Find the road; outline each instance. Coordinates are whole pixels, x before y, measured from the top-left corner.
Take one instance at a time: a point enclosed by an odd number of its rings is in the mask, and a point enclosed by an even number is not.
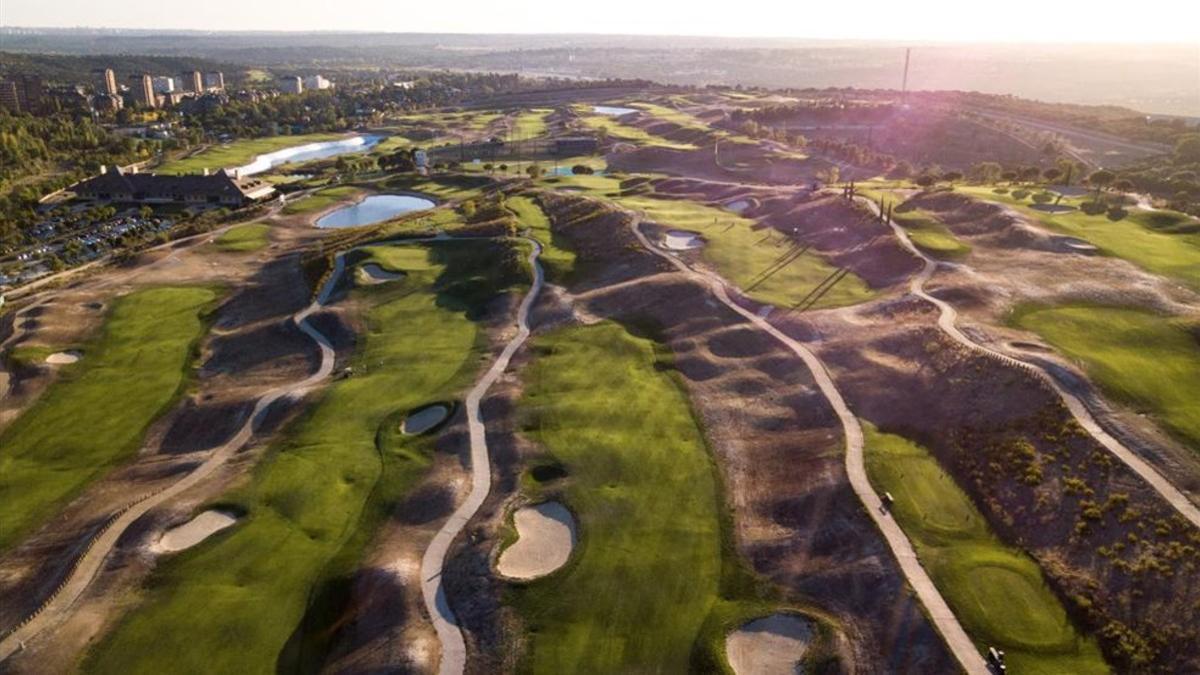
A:
[[[465,404],[470,444],[472,483],[468,496],[433,537],[422,559],[420,571],[421,584],[425,603],[441,645],[441,659],[439,671],[442,675],[458,675],[464,671],[466,663],[465,642],[456,618],[448,603],[442,581],[445,559],[451,544],[479,509],[490,492],[491,468],[486,439],[486,430],[480,410],[480,404],[487,391],[504,372],[513,356],[529,336],[528,315],[544,283],[544,274],[539,262],[541,247],[535,240],[526,237],[533,247],[528,259],[533,270],[533,282],[519,308],[517,318],[518,330],[486,373],[467,395]]]
[[[1096,440],[1150,485],[1167,502],[1196,527],[1200,527],[1200,508],[1146,461],[1105,431],[1078,397],[1060,385],[1058,381],[1041,367],[972,341],[956,325],[957,313],[953,306],[925,291],[925,284],[937,270],[938,262],[915,246],[904,229],[894,221],[890,225],[904,247],[924,261],[924,269],[910,281],[910,291],[939,309],[938,327],[955,342],[1008,364],[1022,368],[1038,377],[1055,391],[1079,424]],[[869,200],[859,198],[879,217],[879,207]]]
[[[864,461],[864,440],[861,426],[841,395],[821,361],[807,348],[778,329],[764,318],[744,308],[729,297],[725,280],[714,274],[693,269],[676,257],[654,246],[640,230],[640,217],[633,217],[630,229],[645,249],[669,262],[683,273],[708,285],[718,300],[748,321],[752,325],[777,340],[805,363],[822,393],[829,402],[840,421],[846,440],[845,466],[850,484],[869,516],[873,519],[898,562],[902,572],[950,649],[965,671],[971,675],[987,675],[989,671],[985,660],[963,628],[918,560],[911,543],[903,531],[887,512],[867,477]]]
[[[214,450],[206,460],[178,481],[163,489],[134,501],[116,516],[89,545],[83,555],[79,558],[63,583],[38,611],[0,641],[0,662],[22,648],[25,642],[47,628],[56,625],[68,615],[73,605],[91,583],[119,539],[132,524],[150,510],[169,501],[207,477],[249,441],[271,405],[283,397],[300,397],[332,373],[335,355],[330,340],[309,324],[306,319],[326,303],[344,269],[343,253],[336,258],[334,270],[315,302],[293,316],[293,320],[299,329],[315,341],[321,353],[320,363],[316,371],[301,381],[276,388],[260,397],[244,423],[232,437]]]

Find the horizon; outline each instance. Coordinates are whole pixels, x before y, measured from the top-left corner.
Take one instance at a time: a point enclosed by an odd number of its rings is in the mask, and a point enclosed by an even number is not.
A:
[[[630,0],[614,0],[611,10],[595,16],[581,12],[544,13],[533,0],[518,0],[502,7],[475,0],[464,0],[452,15],[407,16],[411,13],[378,0],[359,3],[359,10],[330,17],[326,7],[309,0],[268,0],[248,6],[231,0],[213,0],[201,8],[189,7],[187,12],[164,12],[163,3],[137,0],[100,8],[82,0],[69,0],[51,5],[30,0],[8,0],[0,11],[0,28],[15,30],[72,30],[228,32],[249,33],[347,33],[420,35],[611,36],[789,40],[966,44],[1121,45],[1195,46],[1200,64],[1200,44],[1190,26],[1200,25],[1200,8],[1174,6],[1167,0],[1150,0],[1140,5],[1138,12],[1122,14],[1120,22],[1080,1],[1048,5],[1031,0],[1016,0],[1000,10],[1002,16],[1020,19],[999,22],[941,1],[923,3],[920,8],[898,15],[882,0],[871,0],[854,8],[855,16],[886,12],[889,21],[848,23],[843,9],[831,6],[776,8],[762,0],[741,3],[736,16],[722,11],[713,3],[689,3],[686,14],[668,4],[642,5]],[[379,25],[393,23],[407,30],[380,30]],[[639,20],[634,25],[623,10],[637,11]],[[525,30],[534,15],[541,30]],[[246,23],[262,26],[255,30],[244,30]],[[1160,21],[1166,15],[1178,20]],[[781,30],[777,26],[798,26]]]

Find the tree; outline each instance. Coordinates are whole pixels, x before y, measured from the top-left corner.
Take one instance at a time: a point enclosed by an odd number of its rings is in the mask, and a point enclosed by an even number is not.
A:
[[[1114,179],[1114,174],[1110,171],[1103,169],[1099,169],[1089,175],[1087,181],[1092,185],[1096,187],[1096,196],[1098,201],[1102,188],[1110,184]]]
[[[1018,172],[1010,170],[1002,173],[1000,177],[1003,180],[1011,184],[1015,182],[1018,177]]]
[[[936,182],[936,178],[933,175],[925,173],[917,177],[915,181],[917,185],[923,188],[929,188]]]
[[[1192,133],[1181,136],[1176,142],[1174,152],[1176,160],[1182,163],[1200,162],[1200,133]]]
[[[896,164],[887,175],[888,178],[899,179],[906,179],[913,175],[914,169],[912,165],[906,161],[902,160]]]
[[[1022,168],[1020,172],[1021,178],[1024,182],[1033,182],[1037,180],[1041,174],[1040,168],[1034,166]]]
[[[1042,176],[1048,184],[1052,184],[1062,176],[1062,171],[1055,167],[1051,167],[1042,171]]]
[[[973,165],[969,172],[970,177],[974,180],[983,183],[994,183],[1002,176],[1003,172],[1001,165],[995,162],[981,162]]]
[[[1134,187],[1133,183],[1128,179],[1119,179],[1113,184],[1114,188],[1119,191],[1124,193],[1131,192]]]
[[[141,219],[146,220],[153,216],[153,209],[147,205],[143,205],[139,210],[139,215]]]
[[[594,170],[589,166],[581,164],[577,164],[571,167],[572,174],[577,175],[589,175],[594,174]]]
[[[474,217],[477,211],[477,208],[474,200],[466,200],[460,206],[463,216],[469,220]]]
[[[942,179],[951,184],[952,186],[954,182],[962,179],[963,176],[961,172],[954,171],[950,171],[942,175]]]
[[[542,175],[543,171],[541,167],[536,164],[532,164],[526,169],[526,173],[532,178],[537,178]]]

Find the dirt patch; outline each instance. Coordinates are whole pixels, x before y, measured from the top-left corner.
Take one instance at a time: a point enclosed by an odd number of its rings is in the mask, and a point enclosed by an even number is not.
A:
[[[726,652],[729,664],[737,675],[790,675],[799,672],[799,663],[805,654],[813,636],[813,629],[809,622],[797,616],[784,614],[775,614],[748,622],[728,636],[726,642]]]
[[[184,524],[166,530],[156,542],[150,546],[150,550],[155,553],[172,553],[193,547],[212,535],[237,523],[238,519],[235,515],[221,510],[206,510]]]
[[[499,555],[497,569],[501,575],[511,578],[525,580],[541,577],[554,572],[567,562],[576,544],[577,534],[574,516],[564,505],[554,500],[516,510],[514,514],[514,524],[519,538]]]

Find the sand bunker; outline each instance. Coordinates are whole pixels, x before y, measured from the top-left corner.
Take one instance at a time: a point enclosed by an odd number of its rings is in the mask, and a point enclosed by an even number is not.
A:
[[[401,428],[402,433],[410,435],[417,435],[427,432],[445,420],[451,410],[446,404],[434,404],[419,410],[407,416]]]
[[[668,230],[662,244],[666,249],[675,250],[688,250],[701,248],[704,244],[703,240],[698,233],[681,230]]]
[[[497,571],[508,578],[527,580],[544,576],[558,569],[567,562],[576,543],[576,529],[573,515],[562,503],[552,501],[520,509],[514,513],[514,522],[518,535],[518,540],[502,552],[497,563]]]
[[[725,205],[725,208],[736,213],[741,213],[750,206],[749,200],[736,200]]]
[[[360,267],[357,272],[357,276],[359,283],[367,285],[376,285],[404,278],[405,274],[386,270],[379,265],[374,263],[370,263]]]
[[[1064,238],[1063,240],[1067,248],[1073,251],[1086,252],[1093,252],[1099,250],[1096,246],[1084,240],[1072,238]]]
[[[797,615],[775,614],[751,621],[729,635],[726,641],[726,653],[729,664],[737,675],[790,675],[799,671],[798,664],[807,650],[813,632],[809,622]]]
[[[54,365],[62,365],[76,363],[83,353],[75,350],[67,350],[69,351],[57,352],[49,355],[45,360],[46,363]]]
[[[185,524],[166,530],[157,541],[151,546],[151,550],[157,553],[169,553],[187,549],[198,544],[210,536],[235,524],[238,520],[236,516],[219,510],[209,510],[203,512]]]

